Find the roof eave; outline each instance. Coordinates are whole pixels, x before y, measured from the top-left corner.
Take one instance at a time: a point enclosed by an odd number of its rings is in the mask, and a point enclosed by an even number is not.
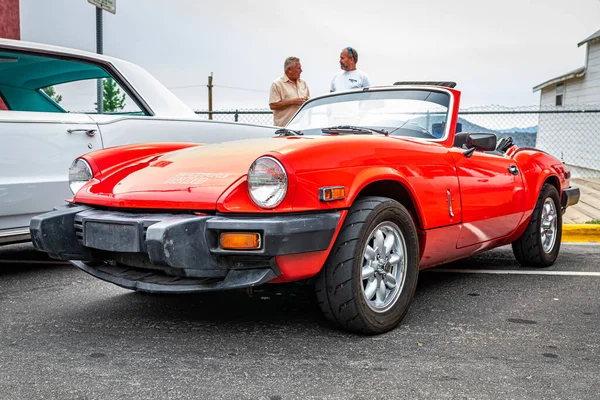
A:
[[[600,30],[599,30],[582,41],[578,43],[578,47],[582,46],[582,45],[592,41],[600,40]]]
[[[562,82],[572,79],[581,77],[585,75],[586,71],[586,67],[582,67],[576,70],[575,70],[563,75],[549,80],[538,85],[533,88],[533,93],[544,88],[551,85]]]

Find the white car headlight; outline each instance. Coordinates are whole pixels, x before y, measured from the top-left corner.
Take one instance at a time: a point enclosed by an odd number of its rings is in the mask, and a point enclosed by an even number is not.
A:
[[[93,178],[92,170],[88,163],[84,160],[79,158],[74,160],[69,169],[69,183],[71,191],[75,194],[89,181]]]
[[[272,157],[261,157],[253,163],[248,172],[248,188],[250,196],[256,205],[262,208],[270,209],[279,205],[285,197],[287,191],[288,181],[287,175],[285,170],[281,163]]]

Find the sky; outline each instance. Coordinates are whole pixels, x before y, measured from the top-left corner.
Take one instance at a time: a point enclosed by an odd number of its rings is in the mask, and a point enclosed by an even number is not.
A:
[[[327,93],[332,76],[339,71],[339,54],[344,47],[351,46],[359,52],[358,68],[369,74],[372,85],[386,85],[401,80],[444,80],[457,82],[457,89],[462,92],[461,108],[496,106],[515,107],[539,104],[539,93],[532,90],[534,86],[583,66],[585,62],[585,45],[578,48],[576,44],[600,29],[600,0],[501,0],[410,0],[383,1],[379,0],[304,0],[298,3],[275,0],[236,1],[231,0],[116,0],[116,15],[104,11],[104,54],[130,61],[145,68],[193,109],[208,109],[207,77],[213,73],[213,109],[267,109],[270,83],[283,73],[283,63],[287,56],[299,56],[304,71],[301,76],[307,83],[313,96]],[[21,39],[96,52],[96,28],[95,7],[84,0],[21,0]]]

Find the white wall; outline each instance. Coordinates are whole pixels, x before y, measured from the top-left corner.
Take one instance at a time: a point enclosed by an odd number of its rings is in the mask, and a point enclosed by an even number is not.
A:
[[[587,177],[592,169],[600,174],[600,113],[573,113],[571,114],[540,114],[537,134],[536,147],[557,157],[569,165],[582,168],[573,168],[574,176],[578,175],[577,171],[585,171]],[[563,107],[556,107],[556,110],[566,110],[575,109],[584,104],[586,109],[600,109],[600,41],[588,44],[587,63],[587,70],[583,77],[571,79],[564,82]],[[555,106],[556,90],[556,84],[541,90],[540,101],[543,110],[551,109]]]
[[[590,113],[540,114],[536,144],[537,148],[555,156],[569,165],[600,171],[600,158],[599,154],[600,144],[600,112]]]

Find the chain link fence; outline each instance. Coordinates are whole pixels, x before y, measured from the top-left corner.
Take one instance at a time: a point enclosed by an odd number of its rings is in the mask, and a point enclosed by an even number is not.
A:
[[[459,115],[460,130],[464,132],[488,132],[496,134],[498,138],[511,136],[519,147],[534,147],[553,155],[568,164],[574,178],[600,178],[600,105],[572,105],[559,107],[545,107],[533,106],[512,108],[497,106],[475,107],[460,110]],[[267,125],[273,125],[272,112],[269,110],[257,110],[240,109],[212,111],[212,120]],[[209,111],[197,109],[196,113],[205,118],[209,117]]]
[[[212,119],[216,121],[235,122],[262,125],[273,125],[273,114],[271,110],[259,109],[241,109],[237,110],[219,110],[210,112],[206,110],[195,110],[195,113],[204,118],[209,119],[209,115],[212,114]]]

